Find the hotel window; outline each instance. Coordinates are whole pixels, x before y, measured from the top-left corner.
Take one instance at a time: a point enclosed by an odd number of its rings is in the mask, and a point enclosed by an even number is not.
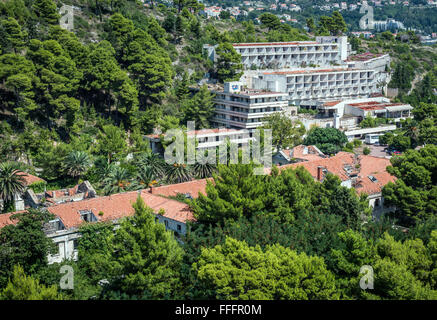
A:
[[[181,230],[181,226],[179,223],[177,226],[177,231],[180,232]]]

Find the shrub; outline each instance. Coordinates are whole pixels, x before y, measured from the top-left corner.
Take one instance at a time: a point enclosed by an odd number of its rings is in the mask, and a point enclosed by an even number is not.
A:
[[[44,181],[38,181],[40,182],[36,182],[29,185],[28,187],[34,191],[36,193],[41,193],[45,191],[47,183]]]

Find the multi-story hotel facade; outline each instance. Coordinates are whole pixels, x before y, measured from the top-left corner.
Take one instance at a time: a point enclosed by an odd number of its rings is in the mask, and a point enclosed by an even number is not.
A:
[[[380,93],[381,90],[378,85],[374,70],[370,69],[361,69],[334,68],[330,69],[298,69],[282,71],[261,72],[254,76],[247,79],[251,87],[257,89],[265,89],[287,93],[287,99],[291,105],[299,106],[313,100],[336,100],[360,98],[366,98],[373,94]]]
[[[323,37],[316,37],[316,41],[273,42],[263,43],[237,43],[233,44],[234,49],[241,55],[243,65],[245,69],[271,69],[290,68],[314,66],[342,65],[348,56],[349,46],[346,36],[338,37],[325,36]],[[211,60],[216,61],[215,47],[207,45],[205,47]]]
[[[211,120],[213,127],[222,127],[240,129],[253,129],[264,124],[264,118],[274,113],[283,111],[290,112],[288,108],[287,93],[277,92],[261,89],[248,89],[238,82],[229,82],[225,83],[224,90],[220,91],[212,91],[215,95],[214,101],[215,105],[215,115]]]

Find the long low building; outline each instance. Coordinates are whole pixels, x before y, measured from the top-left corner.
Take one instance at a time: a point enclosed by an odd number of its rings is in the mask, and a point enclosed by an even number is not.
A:
[[[333,127],[344,131],[350,140],[367,134],[382,133],[395,130],[398,121],[412,117],[412,106],[404,103],[392,103],[388,98],[382,97],[374,97],[370,98],[352,99],[328,101],[314,101],[303,104],[299,107],[318,111],[316,115],[299,114],[297,118],[305,125],[306,129],[310,129],[312,126],[327,127]],[[362,120],[369,118],[387,118],[392,124],[382,124],[376,127],[362,128],[359,125]]]
[[[387,183],[396,181],[396,177],[387,172],[386,168],[391,165],[390,160],[385,158],[377,157],[366,155],[356,155],[352,153],[342,152],[338,152],[335,156],[318,160],[302,162],[284,165],[279,167],[280,170],[302,166],[317,180],[322,182],[327,173],[331,173],[337,176],[342,180],[341,185],[350,188],[354,187],[359,194],[367,194],[369,203],[373,210],[373,215],[377,217],[386,212],[394,210],[393,208],[385,206],[382,194],[382,189]],[[265,169],[265,173],[270,173],[270,169]]]
[[[62,203],[46,208],[46,210],[54,215],[55,219],[51,221],[44,226],[44,230],[48,238],[51,238],[58,247],[58,251],[48,257],[49,263],[61,262],[66,259],[77,259],[77,239],[80,238],[79,227],[84,223],[109,221],[117,224],[121,218],[132,216],[134,214],[133,203],[140,197],[144,200],[145,204],[152,209],[156,216],[156,220],[164,224],[167,230],[170,230],[178,234],[186,234],[186,223],[189,221],[195,221],[194,215],[188,205],[182,202],[166,198],[152,193],[148,190],[141,190],[82,200]],[[12,224],[16,224],[17,220],[12,218],[15,214],[27,212],[21,211],[0,215],[0,228]]]
[[[191,130],[186,132],[187,137],[194,137],[196,141],[196,150],[204,150],[218,147],[224,143],[229,140],[230,142],[238,145],[239,148],[247,144],[254,139],[248,130],[240,129],[216,128],[212,129]],[[164,149],[161,142],[161,137],[165,134],[163,133],[159,134],[154,134],[146,135],[145,139],[149,141],[149,145],[152,151],[152,152],[162,154],[164,153]]]
[[[314,41],[273,42],[255,43],[234,43],[233,48],[241,55],[243,65],[245,69],[261,69],[302,67],[313,65],[322,66],[343,64],[347,58],[350,47],[346,36],[337,37],[329,36],[320,36]],[[207,51],[209,58],[213,61],[217,61],[217,55],[215,51],[215,46],[205,45],[204,47]]]

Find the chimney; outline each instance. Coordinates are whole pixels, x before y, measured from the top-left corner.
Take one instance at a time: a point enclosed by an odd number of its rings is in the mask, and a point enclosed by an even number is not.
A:
[[[321,182],[323,178],[323,169],[325,169],[321,166],[318,166],[317,169],[317,180]]]

